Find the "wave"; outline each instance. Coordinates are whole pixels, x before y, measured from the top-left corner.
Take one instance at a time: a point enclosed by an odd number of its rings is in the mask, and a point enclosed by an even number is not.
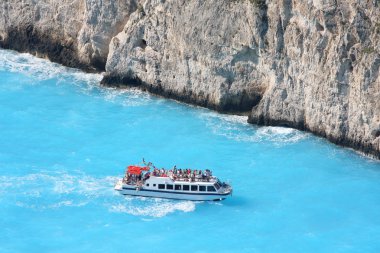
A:
[[[112,212],[118,212],[125,213],[137,216],[146,216],[158,218],[163,217],[167,215],[176,211],[191,212],[195,210],[195,202],[189,201],[178,201],[161,199],[147,198],[139,198],[125,197],[125,203],[119,203],[111,206],[109,209]]]
[[[295,129],[282,127],[273,127],[269,126],[259,127],[252,125],[247,122],[248,118],[247,116],[242,116],[222,114],[210,111],[206,112],[200,113],[200,118],[206,122],[206,126],[211,129],[213,134],[237,141],[258,143],[259,142],[272,142],[277,145],[281,145],[289,143],[294,143],[306,138],[309,134]]]
[[[56,78],[69,78],[76,81],[84,82],[91,85],[99,83],[102,78],[102,74],[86,73],[79,70],[63,66],[59,64],[51,62],[46,59],[38,58],[30,54],[26,53],[20,53],[13,51],[0,49],[0,70],[21,73],[28,76],[32,77],[40,81],[45,80]]]
[[[26,202],[18,201],[16,202],[16,206],[23,208],[32,209],[42,211],[40,210],[53,209],[57,209],[63,207],[79,207],[87,205],[88,203],[87,201],[77,202],[75,202],[71,200],[66,200],[46,205],[37,204],[33,204]]]
[[[282,127],[259,127],[256,132],[255,136],[258,140],[262,141],[266,140],[280,144],[281,143],[294,143],[304,139],[310,135],[309,133],[306,133],[295,129]]]
[[[0,202],[4,196],[6,198],[10,196],[17,198],[16,206],[35,210],[57,209],[65,207],[82,207],[91,204],[99,205],[110,212],[117,212],[126,213],[135,216],[154,217],[159,218],[177,211],[190,212],[195,210],[195,203],[190,201],[177,201],[151,198],[135,197],[126,197],[113,190],[113,187],[118,178],[113,176],[95,177],[81,173],[68,173],[64,171],[55,172],[46,171],[39,173],[35,173],[22,176],[0,176]]]
[[[125,107],[130,107],[141,106],[145,105],[150,104],[155,101],[156,102],[158,102],[158,99],[154,100],[152,96],[147,92],[145,92],[137,88],[136,88],[130,87],[132,88],[126,88],[122,89],[118,88],[104,88],[100,91],[105,100],[116,103],[120,104]]]
[[[45,80],[56,79],[56,84],[68,83],[77,86],[80,91],[85,94],[90,96],[99,97],[108,101],[120,104],[127,107],[140,106],[145,105],[152,102],[152,98],[150,94],[135,88],[124,88],[126,89],[101,87],[100,82],[104,74],[86,73],[80,70],[67,67],[51,62],[46,59],[41,59],[27,53],[20,53],[13,51],[0,49],[0,70],[11,72],[21,73],[29,77],[31,77],[30,84],[34,84]]]
[[[68,174],[64,172],[48,172],[46,173],[40,173],[30,174],[23,176],[0,176],[0,187],[3,189],[7,189],[10,193],[15,192],[19,192],[19,190],[30,187],[36,189],[40,189],[45,192],[51,192],[59,194],[66,194],[77,193],[89,195],[97,194],[97,195],[110,187],[117,181],[117,177],[108,176],[103,178],[92,177],[81,173],[77,174]],[[28,194],[29,191],[25,193]]]

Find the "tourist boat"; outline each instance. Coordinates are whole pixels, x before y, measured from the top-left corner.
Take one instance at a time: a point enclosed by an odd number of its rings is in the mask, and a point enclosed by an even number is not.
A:
[[[150,163],[144,166],[128,166],[125,175],[122,179],[118,180],[114,189],[125,195],[174,199],[198,201],[212,201],[223,200],[232,194],[232,188],[229,184],[222,182],[216,177],[212,176],[212,172],[210,170],[200,171],[202,170],[178,169],[175,166],[172,170],[158,169]],[[150,171],[152,166],[154,167],[153,171]]]

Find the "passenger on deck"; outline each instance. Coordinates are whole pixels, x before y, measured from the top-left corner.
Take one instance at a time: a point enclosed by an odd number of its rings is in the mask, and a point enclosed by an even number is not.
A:
[[[144,176],[144,180],[145,180],[149,179],[150,175],[150,172],[147,172]]]

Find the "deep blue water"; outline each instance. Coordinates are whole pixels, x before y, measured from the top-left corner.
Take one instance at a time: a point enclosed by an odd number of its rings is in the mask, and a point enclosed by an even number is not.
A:
[[[243,252],[380,252],[380,163],[306,133],[291,129],[274,127],[256,127],[246,123],[246,117],[225,115],[149,95],[140,91],[107,89],[98,86],[101,75],[86,74],[23,54],[0,50],[0,252]],[[212,168],[215,175],[232,183],[234,190],[233,198],[220,202],[197,202],[125,197],[112,190],[115,180],[123,174],[126,165],[140,162],[143,157],[161,167]]]

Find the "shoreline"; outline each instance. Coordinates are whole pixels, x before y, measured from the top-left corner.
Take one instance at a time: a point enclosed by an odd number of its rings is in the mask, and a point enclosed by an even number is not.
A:
[[[50,54],[34,52],[34,53],[27,50],[18,51],[17,48],[5,48],[0,46],[0,48],[7,50],[12,50],[19,53],[28,53],[39,58],[44,58],[52,62],[60,64],[64,66],[77,69],[87,73],[103,74],[103,77],[99,84],[101,87],[121,89],[130,88],[136,88],[144,92],[168,99],[172,99],[181,103],[198,106],[212,110],[222,114],[244,116],[248,116],[247,122],[250,124],[260,126],[278,126],[291,128],[310,133],[316,136],[323,138],[336,145],[345,148],[352,149],[360,154],[372,159],[380,160],[380,152],[374,149],[369,145],[364,145],[348,138],[336,138],[333,136],[328,136],[321,131],[314,131],[303,124],[287,121],[278,121],[268,118],[252,119],[251,110],[247,111],[237,110],[228,106],[222,106],[210,103],[207,99],[199,102],[191,93],[187,94],[179,94],[165,90],[161,87],[158,88],[144,82],[137,78],[133,78],[122,76],[117,76],[95,69],[90,66],[79,65],[75,66],[66,65],[55,58],[51,59]]]
[[[332,136],[328,136],[322,132],[315,131],[303,125],[287,121],[276,121],[268,119],[255,122],[251,116],[251,111],[234,111],[222,110],[214,105],[210,106],[203,104],[197,103],[196,100],[186,99],[185,100],[179,99],[182,96],[176,96],[170,93],[164,92],[159,92],[162,90],[153,89],[149,89],[150,85],[146,84],[139,80],[132,80],[131,84],[127,83],[128,78],[124,79],[119,77],[110,79],[105,76],[102,80],[100,84],[104,87],[117,88],[137,88],[145,92],[149,92],[151,94],[168,99],[172,99],[183,103],[203,107],[215,111],[219,113],[224,114],[243,116],[248,116],[247,123],[254,125],[261,126],[275,126],[286,127],[310,133],[318,137],[325,139],[334,144],[341,147],[351,149],[363,155],[372,159],[380,160],[380,152],[376,150],[372,150],[370,146],[361,145],[353,140],[341,138],[336,138]]]

